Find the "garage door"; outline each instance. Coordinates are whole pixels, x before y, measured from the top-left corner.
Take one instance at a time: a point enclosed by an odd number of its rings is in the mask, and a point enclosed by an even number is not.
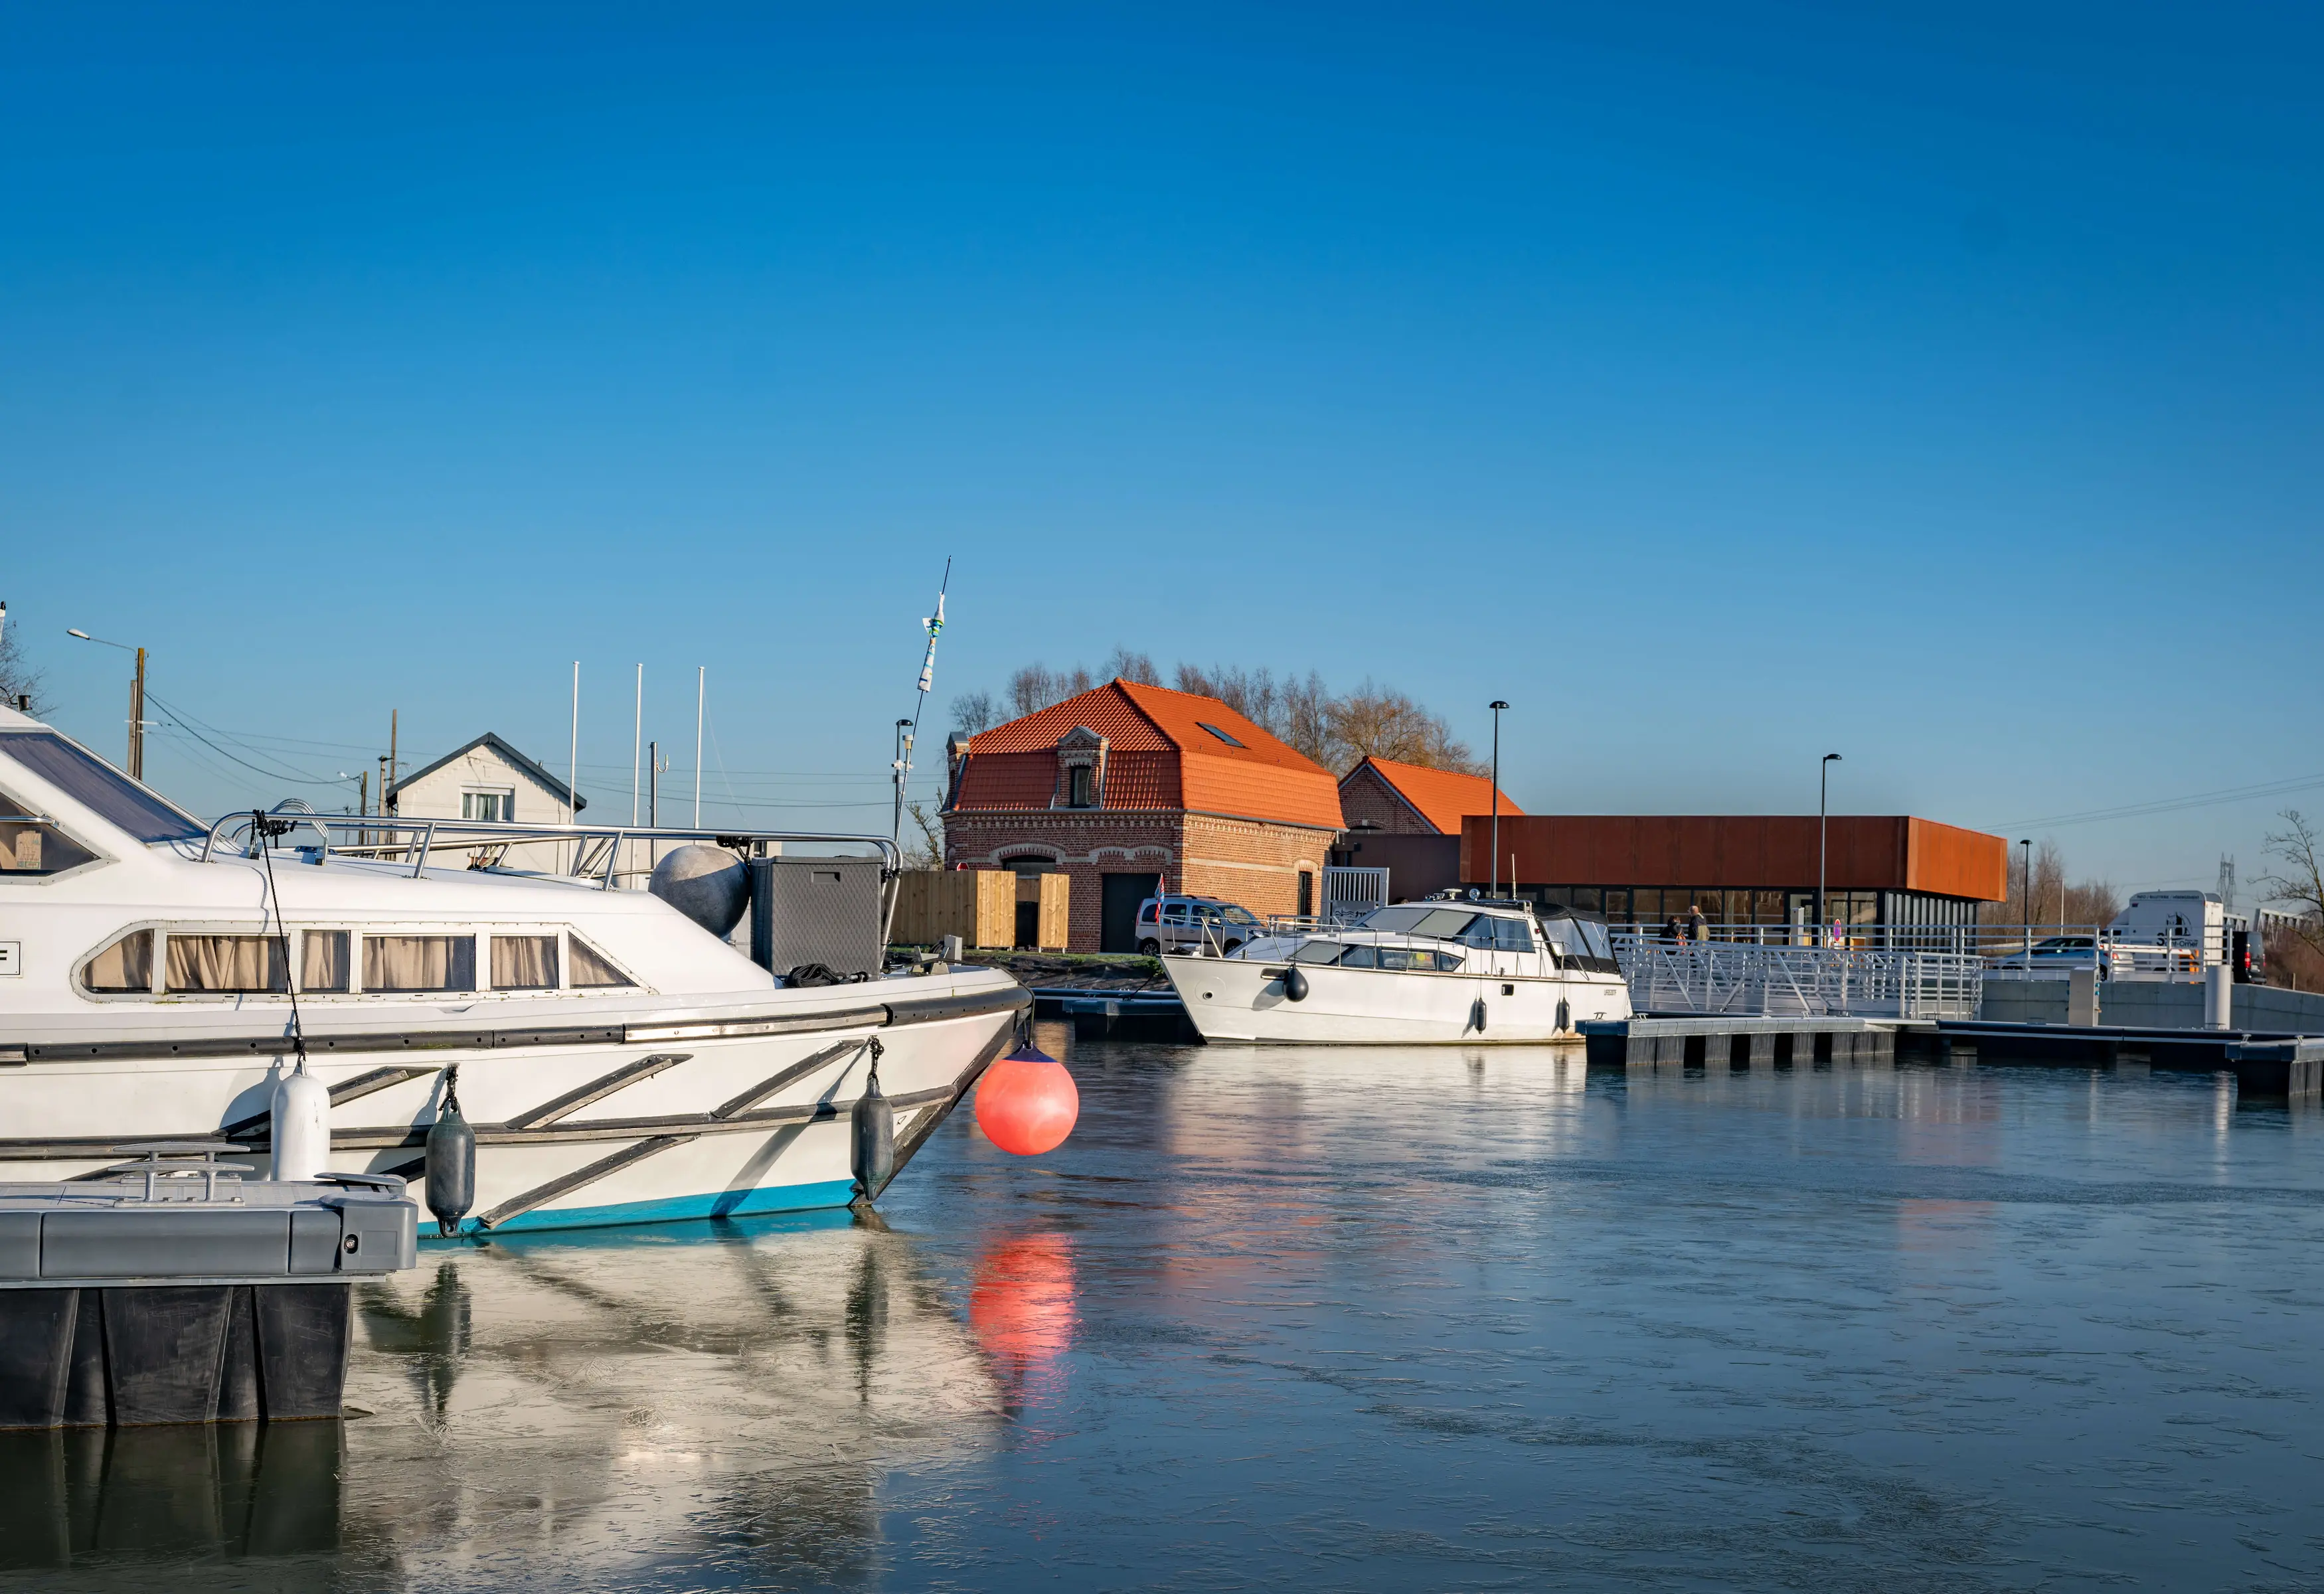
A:
[[[1138,872],[1106,872],[1102,877],[1102,951],[1111,953],[1135,953],[1137,946],[1137,911],[1141,902],[1155,893],[1160,880],[1156,871]]]

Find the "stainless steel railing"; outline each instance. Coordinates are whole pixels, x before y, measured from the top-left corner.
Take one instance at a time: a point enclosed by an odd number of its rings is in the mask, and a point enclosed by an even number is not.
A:
[[[1676,941],[1638,934],[1638,926],[1621,926],[1613,932],[1617,959],[1629,981],[1632,1006],[1637,1012],[1760,1017],[1847,1016],[1905,1018],[1974,1018],[1980,1003],[1987,963],[1981,956],[1965,953],[1771,944],[1714,940]]]

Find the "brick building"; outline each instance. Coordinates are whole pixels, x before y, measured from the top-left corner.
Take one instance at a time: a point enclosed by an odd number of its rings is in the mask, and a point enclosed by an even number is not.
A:
[[[1342,807],[1351,827],[1332,855],[1334,865],[1388,869],[1391,899],[1407,899],[1461,885],[1461,830],[1467,817],[1493,812],[1494,783],[1483,777],[1367,757],[1341,779]],[[1499,797],[1499,812],[1505,819],[1522,812],[1504,791]]]
[[[1260,915],[1315,912],[1323,871],[1343,822],[1337,785],[1329,772],[1214,698],[1118,679],[955,745],[944,820],[948,865],[1065,872],[1071,878],[1071,950],[1134,950],[1136,906],[1166,880],[1169,891],[1223,898]]]
[[[1489,778],[1366,756],[1339,781],[1342,809],[1350,828],[1394,834],[1460,835],[1464,817],[1492,813],[1494,788]],[[1522,813],[1504,791],[1499,795],[1499,810],[1504,816]]]

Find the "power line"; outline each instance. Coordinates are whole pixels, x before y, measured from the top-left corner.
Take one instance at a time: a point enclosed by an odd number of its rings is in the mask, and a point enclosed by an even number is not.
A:
[[[2265,782],[2240,788],[2032,819],[2015,820],[1993,828],[2010,830],[2063,826],[2173,812],[2271,797],[2284,796],[2324,787],[2324,773]]]

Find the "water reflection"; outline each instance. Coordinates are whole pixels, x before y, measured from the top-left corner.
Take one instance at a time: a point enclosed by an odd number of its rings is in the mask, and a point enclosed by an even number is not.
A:
[[[59,1569],[114,1562],[283,1556],[328,1552],[339,1548],[341,1424],[336,1421],[0,1433],[0,1568]]]
[[[978,1262],[970,1300],[969,1320],[1005,1392],[1012,1412],[1052,1401],[1064,1388],[1063,1359],[1072,1342],[1076,1319],[1075,1273],[1071,1236],[1057,1232],[1037,1232],[1003,1239],[989,1247]]]
[[[424,1257],[421,1271],[367,1290],[359,1316],[369,1352],[350,1371],[349,1399],[379,1414],[358,1429],[349,1469],[349,1538],[374,1551],[393,1581],[544,1580],[546,1551],[565,1574],[618,1579],[668,1562],[724,1568],[738,1578],[849,1581],[866,1574],[879,1536],[874,1483],[880,1469],[904,1460],[926,1465],[982,1444],[995,1424],[1001,1395],[973,1339],[919,1263],[909,1239],[835,1214],[521,1239]]]

